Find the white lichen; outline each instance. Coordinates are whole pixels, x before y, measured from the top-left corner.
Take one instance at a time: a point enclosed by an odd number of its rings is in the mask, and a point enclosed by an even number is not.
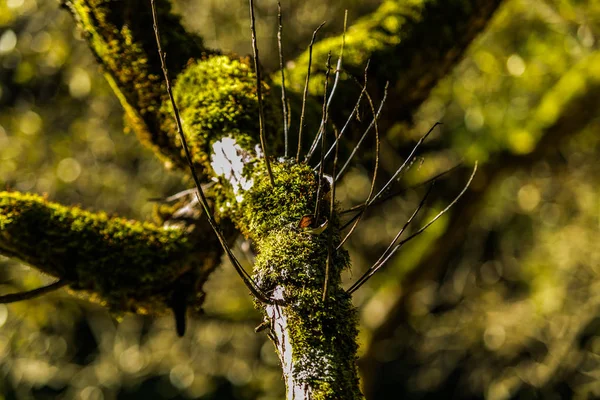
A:
[[[229,137],[225,137],[213,144],[213,152],[211,155],[211,165],[216,175],[222,177],[230,183],[237,201],[241,202],[243,198],[242,192],[249,190],[253,185],[253,180],[244,176],[243,172],[245,165],[254,159],[257,155],[245,150],[238,144],[234,138]]]
[[[307,382],[302,380],[297,379],[296,365],[294,364],[293,350],[290,338],[287,316],[284,308],[278,305],[266,305],[266,311],[267,315],[271,321],[271,332],[276,339],[275,343],[282,367],[284,378],[287,388],[287,400],[302,399],[310,399],[311,389]],[[284,288],[278,285],[273,292],[272,299],[284,300]]]

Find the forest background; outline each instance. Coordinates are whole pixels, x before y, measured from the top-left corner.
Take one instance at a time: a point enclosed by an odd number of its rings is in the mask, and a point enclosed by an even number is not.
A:
[[[438,120],[444,123],[425,144],[420,158],[398,186],[408,188],[463,160],[466,167],[478,159],[481,168],[467,196],[444,218],[398,255],[387,268],[354,295],[360,311],[361,374],[368,399],[429,398],[600,398],[600,252],[598,245],[600,226],[600,139],[599,130],[600,90],[600,3],[593,0],[506,0],[451,73],[440,81],[413,118],[414,125],[389,123],[382,148],[382,168],[390,174],[418,139]],[[204,316],[191,321],[187,336],[178,340],[171,316],[155,318],[127,315],[117,325],[106,310],[61,291],[32,301],[0,306],[0,391],[6,399],[51,398],[280,399],[284,391],[278,360],[265,336],[252,330],[261,321],[243,285],[228,264],[210,277]],[[123,134],[122,110],[70,15],[53,0],[8,0],[0,2],[0,186],[16,190],[45,194],[52,200],[139,219],[149,219],[154,205],[148,199],[167,196],[187,188],[180,173],[166,172],[161,163],[130,134]],[[251,54],[247,4],[237,1],[177,1],[173,3],[189,30],[200,33],[207,46]],[[349,9],[349,23],[377,8],[379,1],[284,1],[284,53],[289,61],[304,50],[316,25],[327,19],[322,36],[341,34],[344,9]],[[348,245],[355,266],[350,283],[375,260],[418,203],[422,190],[408,190],[367,215]],[[257,3],[257,25],[263,65],[267,71],[277,70],[277,9],[275,1]],[[1,292],[35,288],[50,281],[26,266],[0,258]],[[371,170],[357,164],[338,189],[338,197],[347,207],[367,198]],[[440,207],[460,190],[466,176],[460,168],[435,185],[434,207]],[[241,259],[250,258],[241,240],[237,251]]]

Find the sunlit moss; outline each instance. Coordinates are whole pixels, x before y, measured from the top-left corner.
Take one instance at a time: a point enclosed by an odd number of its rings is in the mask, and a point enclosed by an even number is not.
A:
[[[192,269],[195,264],[190,258],[193,249],[185,231],[178,229],[168,229],[149,223],[143,223],[110,216],[104,213],[94,213],[53,203],[37,195],[6,192],[0,192],[0,253],[23,260],[44,272],[68,281],[71,288],[93,291],[110,307],[117,310],[128,310],[140,312],[159,312],[164,309],[177,279]]]
[[[115,92],[126,112],[126,121],[143,143],[151,148],[164,160],[181,167],[186,166],[178,147],[171,139],[174,134],[174,125],[164,125],[164,121],[170,118],[172,114],[159,114],[161,104],[168,98],[163,79],[161,66],[153,31],[153,22],[149,3],[141,0],[113,3],[97,0],[88,1],[74,0],[67,3],[75,16],[93,52],[104,68],[106,77]],[[180,18],[171,13],[170,1],[158,0],[156,6],[162,37],[162,46],[168,50],[167,66],[173,80],[191,58],[197,58],[209,53],[203,46],[200,38],[185,31],[180,23]],[[167,127],[173,131],[162,131]]]
[[[246,150],[254,153],[256,145],[260,143],[259,133],[258,102],[256,91],[256,76],[247,59],[239,59],[226,56],[212,56],[190,64],[177,78],[174,89],[177,105],[180,110],[185,134],[196,164],[203,167],[205,173],[210,174],[210,155],[213,151],[211,145],[218,140],[226,136],[234,138],[237,144]],[[276,149],[279,142],[280,119],[274,103],[269,96],[269,87],[263,83],[265,121],[265,134],[270,151]],[[170,101],[165,101],[160,110],[165,117],[165,126],[173,124]],[[173,143],[179,143],[179,138],[174,129],[164,129],[171,132]]]
[[[238,224],[241,230],[254,241],[258,252],[254,268],[255,279],[265,293],[270,293],[277,288],[283,289],[286,304],[282,309],[288,322],[294,369],[294,381],[308,384],[313,390],[312,399],[361,399],[356,368],[357,334],[357,322],[356,311],[349,296],[340,285],[342,270],[349,267],[348,255],[344,250],[332,251],[326,300],[322,300],[329,245],[334,249],[340,241],[339,223],[335,214],[324,233],[316,235],[298,226],[302,216],[314,213],[319,178],[309,165],[290,163],[275,163],[272,168],[276,183],[273,187],[265,171],[264,164],[258,165],[253,172],[254,185],[245,195],[240,205]],[[323,181],[320,203],[321,210],[329,210],[328,182]],[[327,220],[329,212],[323,211],[317,225]]]

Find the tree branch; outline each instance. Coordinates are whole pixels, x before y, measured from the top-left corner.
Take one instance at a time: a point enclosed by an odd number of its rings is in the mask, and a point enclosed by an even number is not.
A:
[[[390,81],[390,96],[383,119],[393,122],[410,121],[413,113],[428,96],[430,91],[457,63],[470,43],[486,26],[501,0],[477,0],[473,1],[453,0],[413,0],[409,1],[387,0],[371,15],[360,19],[349,28],[346,37],[344,60],[344,69],[355,76],[360,76],[368,60],[370,60],[369,79],[371,86],[379,90],[378,98],[383,97],[381,92],[386,82]],[[294,67],[288,71],[289,87],[299,92],[304,78],[309,55],[303,54],[295,60]],[[342,41],[342,35],[321,41],[315,45],[313,51],[315,70],[331,49],[338,49]],[[311,90],[312,95],[320,95],[325,71],[313,71]],[[345,112],[351,110],[352,104],[337,105]],[[339,95],[340,100],[346,98],[350,101],[356,97]]]
[[[198,310],[203,300],[202,285],[210,273],[218,263],[221,253],[211,236],[202,236],[203,229],[195,229],[194,225],[187,225],[186,230],[175,226],[161,227],[157,225],[108,216],[104,213],[91,213],[75,207],[68,207],[49,202],[41,196],[11,192],[0,192],[0,254],[19,259],[48,274],[68,283],[72,289],[89,291],[104,304],[117,311],[131,311],[139,313],[160,313],[168,307],[173,292],[183,290],[185,285],[192,286],[186,288],[190,305]],[[204,243],[207,247],[199,247],[196,243]]]
[[[156,52],[152,33],[152,18],[148,2],[144,0],[105,1],[101,0],[67,0],[65,4],[75,18],[98,62],[102,65],[106,77],[126,111],[128,126],[133,129],[144,144],[150,147],[165,160],[175,165],[182,165],[176,141],[172,140],[172,127],[164,124],[168,119],[162,117],[161,104],[165,101],[165,92],[161,80],[160,61]],[[165,39],[169,53],[168,67],[173,74],[179,73],[191,58],[200,58],[207,52],[200,38],[186,32],[180,22],[180,18],[171,13],[171,3],[167,0],[157,1],[160,22],[168,34]]]

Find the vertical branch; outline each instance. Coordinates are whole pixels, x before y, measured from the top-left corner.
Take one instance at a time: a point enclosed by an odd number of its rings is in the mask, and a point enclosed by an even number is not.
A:
[[[303,94],[302,106],[301,110],[300,123],[298,137],[298,145],[297,149],[296,162],[298,163],[300,159],[301,150],[302,144],[302,133],[304,125],[305,111],[306,102],[308,93],[308,88],[310,80],[311,69],[312,63],[312,51],[316,36],[319,30],[324,26],[325,22],[322,22],[316,29],[313,33],[311,41],[309,45],[309,54],[308,67]]]
[[[377,121],[375,121],[375,163],[373,176],[372,178],[370,190],[366,200],[365,201],[364,206],[359,213],[357,218],[353,225],[345,236],[341,241],[336,250],[342,247],[343,245],[353,233],[365,212],[371,201],[371,198],[374,192],[376,181],[379,165],[380,141],[380,136]],[[368,92],[366,94],[373,115],[374,121],[376,118],[376,113],[375,109],[374,104]],[[337,159],[337,153],[336,156]]]
[[[250,13],[251,25],[252,43],[254,63],[256,78],[256,87],[258,100],[259,114],[259,120],[260,138],[261,146],[265,159],[267,170],[272,186],[275,186],[275,183],[272,171],[269,157],[266,146],[264,130],[264,111],[262,101],[262,87],[260,70],[258,49],[257,45],[255,25],[254,4],[254,0],[249,0]]]
[[[326,66],[325,85],[324,92],[322,116],[321,128],[318,133],[321,134],[321,161],[319,169],[317,190],[314,217],[314,223],[318,225],[319,217],[319,209],[321,186],[322,186],[321,182],[323,178],[324,170],[323,160],[324,156],[325,136],[325,131],[328,118],[327,97],[327,91],[329,78],[330,68],[331,52],[328,55]]]
[[[328,99],[326,106],[328,111],[332,101],[338,85],[341,71],[344,50],[345,44],[345,40],[347,25],[347,9],[345,13],[344,25],[344,29],[342,37],[342,42],[340,52],[336,66],[335,77],[331,92]],[[316,149],[321,134],[323,134],[323,125],[321,125],[318,131],[318,134],[315,138],[305,158],[305,162],[309,162]],[[329,51],[328,57],[330,57],[330,53]]]
[[[285,80],[284,63],[284,59],[282,47],[282,31],[283,27],[282,20],[281,3],[282,2],[278,1],[278,42],[279,60],[281,75],[282,103],[283,122],[284,140],[284,157],[287,158],[289,146],[288,141],[288,108],[286,92]]]
[[[326,264],[325,277],[323,291],[322,301],[324,302],[326,298],[329,280],[330,268],[332,260],[332,245],[333,233],[330,229],[328,236],[328,252]],[[338,159],[339,143],[339,133],[334,126],[335,144],[335,151],[332,170],[332,177],[336,174],[337,163]],[[335,182],[332,178],[331,186],[329,217],[329,221],[332,221],[334,212],[335,204],[335,192],[336,186]],[[335,250],[336,252],[342,245],[338,245]]]

